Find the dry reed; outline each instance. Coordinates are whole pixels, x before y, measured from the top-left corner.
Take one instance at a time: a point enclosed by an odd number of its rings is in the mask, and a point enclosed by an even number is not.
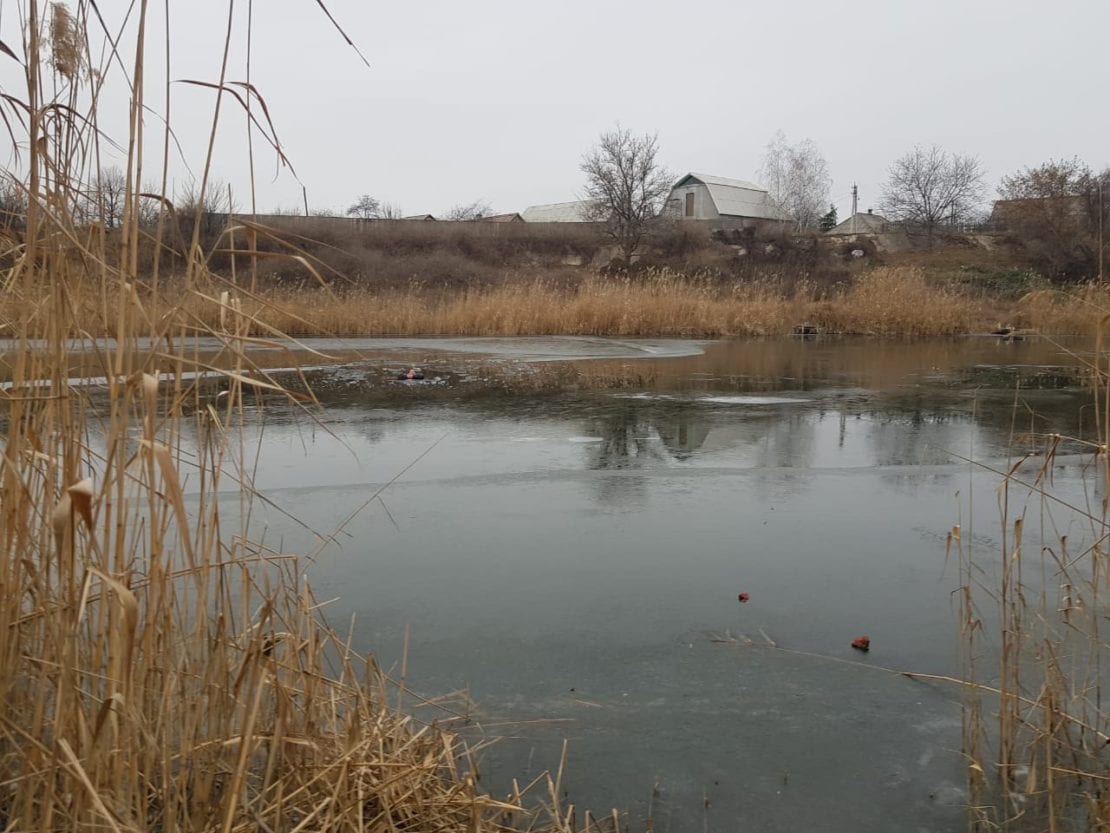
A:
[[[575,293],[537,283],[448,296],[305,293],[263,297],[210,274],[203,253],[192,247],[183,288],[159,288],[159,274],[138,274],[138,216],[129,197],[117,258],[81,211],[99,131],[93,86],[111,67],[82,68],[86,20],[24,0],[26,95],[15,107],[26,115],[23,233],[5,236],[3,323],[14,344],[10,387],[3,391],[4,447],[0,467],[0,813],[5,830],[299,831],[304,830],[495,830],[538,823],[522,812],[519,789],[502,803],[480,793],[458,740],[441,727],[422,725],[395,707],[396,691],[381,670],[326,625],[292,555],[270,551],[249,538],[250,483],[243,486],[238,518],[226,518],[216,495],[237,470],[242,397],[251,387],[282,388],[251,365],[250,338],[291,332],[516,334],[723,335],[779,333],[808,320],[830,330],[906,335],[952,333],[974,328],[992,312],[929,284],[914,271],[874,271],[842,294],[820,299],[762,284],[726,289],[672,277],[591,281]],[[1040,800],[1046,829],[1059,831],[1082,811],[1091,830],[1109,825],[1102,754],[1109,732],[1100,699],[1106,505],[1085,514],[1092,541],[1077,553],[1063,539],[1034,571],[1054,581],[1030,611],[1022,528],[1010,522],[997,601],[1004,633],[997,689],[997,755],[987,750],[982,686],[967,686],[966,743],[978,826],[1004,826],[1032,816],[1026,802]],[[1022,326],[1082,327],[1094,317],[1101,290],[1026,299],[1017,308]],[[227,392],[217,406],[201,400],[188,374],[205,366],[185,345],[198,333],[221,340]],[[69,379],[74,343],[109,333],[115,342],[93,346],[109,390],[102,396]],[[980,571],[965,554],[963,592],[969,664],[978,655]],[[558,779],[548,782],[550,828],[573,830],[574,808],[562,808]],[[1101,347],[1098,354],[1104,444],[1110,400],[1110,363]],[[132,118],[128,147],[142,147],[142,118]],[[1031,486],[1050,504],[1049,467]],[[128,157],[129,194],[141,177],[140,159]],[[193,455],[180,442],[186,430],[198,438]],[[141,59],[131,87],[141,92]],[[256,257],[243,254],[245,268],[256,271]],[[1010,471],[1006,490],[1022,484]]]
[[[964,672],[963,747],[968,769],[970,829],[977,831],[1110,830],[1110,804],[1108,800],[1110,723],[1101,695],[1106,679],[1105,597],[1108,569],[1110,455],[1106,452],[1110,429],[1110,357],[1104,339],[1110,317],[1102,316],[1093,353],[1076,357],[1093,379],[1093,407],[1097,438],[1044,437],[1043,459],[1022,458],[998,474],[998,503],[1001,533],[999,552],[986,554],[958,524],[949,535],[949,549],[958,559],[961,577],[960,600]],[[1061,495],[1053,479],[1058,449],[1069,443],[1086,444],[1092,455],[1084,470],[1083,495],[1078,499]],[[1100,303],[1101,290],[1086,290],[1079,298],[1085,306]]]
[[[423,288],[378,291],[348,286],[291,290],[237,291],[252,334],[265,335],[278,331],[294,335],[418,335],[441,334],[479,336],[550,335],[717,337],[784,335],[801,325],[815,326],[822,332],[894,337],[944,336],[988,331],[1005,322],[1029,333],[1068,334],[1091,332],[1110,296],[1097,286],[1034,293],[1016,302],[991,301],[930,283],[919,269],[908,267],[885,267],[862,273],[851,286],[827,295],[812,292],[804,282],[788,289],[772,280],[728,285],[663,273],[634,277],[593,277],[570,287],[533,279],[473,290],[430,291]],[[222,313],[218,293],[163,289],[160,298],[143,300],[150,316],[188,315],[200,326],[216,326]],[[98,295],[73,293],[70,301],[79,309],[87,332],[109,334],[113,317],[103,315]],[[7,327],[17,312],[15,299],[0,302],[0,319]]]
[[[3,278],[7,333],[13,342],[10,386],[0,391],[4,443],[0,466],[0,826],[7,830],[213,831],[398,830],[486,831],[538,823],[520,810],[520,790],[502,803],[479,791],[466,749],[445,728],[421,723],[399,710],[397,691],[381,670],[326,625],[293,555],[272,551],[250,539],[251,490],[241,468],[240,426],[244,394],[254,387],[281,396],[280,386],[253,370],[247,350],[266,304],[244,301],[206,270],[203,251],[192,251],[187,290],[172,298],[158,294],[157,276],[136,274],[138,227],[131,185],[117,257],[105,257],[104,236],[90,233],[84,204],[100,132],[95,85],[120,62],[80,71],[87,20],[62,6],[27,0],[22,5],[27,91],[21,101],[6,90],[3,105],[25,110],[22,232],[8,236]],[[223,342],[222,375],[228,395],[211,404],[198,396],[189,372],[206,368],[186,345],[197,334]],[[108,383],[104,393],[68,379],[74,353],[90,349]],[[573,828],[553,786],[549,796],[551,829]],[[229,517],[217,494],[240,479],[240,512]],[[141,95],[143,70],[139,43],[129,88]],[[127,146],[142,147],[142,117],[131,118]],[[126,162],[129,183],[141,181],[141,161],[134,150]],[[90,334],[113,336],[110,342],[91,342]]]

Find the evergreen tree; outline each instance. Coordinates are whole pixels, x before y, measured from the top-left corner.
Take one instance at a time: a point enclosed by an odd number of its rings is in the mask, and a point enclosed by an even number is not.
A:
[[[819,226],[822,232],[826,232],[834,228],[838,223],[838,213],[835,205],[830,205],[830,210],[819,219]]]

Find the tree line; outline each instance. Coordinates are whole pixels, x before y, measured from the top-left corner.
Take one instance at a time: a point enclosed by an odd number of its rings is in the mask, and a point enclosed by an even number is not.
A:
[[[1110,225],[1110,168],[1097,174],[1080,159],[1050,161],[1003,177],[998,188],[1002,217],[1013,241],[1025,247],[1034,266],[1051,278],[1067,280],[1102,277],[1106,242],[1103,228]],[[653,225],[661,221],[674,178],[659,162],[658,134],[636,134],[620,126],[602,134],[597,143],[583,155],[580,168],[586,179],[585,193],[592,214],[619,248],[624,262],[628,264]],[[917,146],[889,164],[879,209],[887,219],[924,234],[929,246],[942,229],[985,220],[986,171],[978,158],[933,146]],[[825,158],[810,138],[791,144],[780,130],[767,145],[759,172],[770,199],[797,232],[827,231],[837,225],[837,211],[828,201],[832,183]]]
[[[1080,280],[1104,273],[1105,227],[1110,225],[1110,169],[1097,172],[1079,158],[1052,160],[1001,177],[994,218],[1027,253],[1032,267],[1055,280]],[[581,160],[587,214],[613,241],[627,265],[661,217],[675,177],[660,164],[658,134],[637,134],[619,126],[602,134]],[[890,164],[878,204],[885,218],[922,233],[930,245],[942,229],[983,220],[986,173],[979,159],[934,145],[915,147]],[[203,234],[218,233],[236,207],[230,190],[222,183],[210,183],[204,195],[194,183],[184,186],[172,201],[162,198],[155,187],[143,188],[128,202],[126,177],[118,167],[104,167],[78,193],[72,214],[111,229],[121,225],[128,205],[139,214],[140,226],[152,227],[167,219],[189,229],[199,216]],[[779,130],[765,148],[759,173],[770,199],[797,232],[826,231],[837,225],[837,210],[828,202],[832,183],[826,160],[810,138],[793,143]],[[10,175],[0,178],[0,226],[17,226],[26,208],[24,188]],[[364,193],[347,208],[346,215],[368,220],[401,218],[401,208]],[[450,220],[474,220],[492,215],[491,204],[481,199],[452,207],[440,217]]]
[[[210,180],[203,195],[198,184],[191,181],[170,198],[162,196],[160,186],[148,184],[128,195],[126,174],[119,167],[107,166],[95,172],[87,183],[72,190],[72,204],[67,206],[70,215],[79,222],[96,223],[109,230],[122,226],[127,208],[137,213],[139,227],[150,228],[156,226],[161,216],[168,222],[177,221],[183,228],[200,216],[203,232],[223,226],[227,215],[236,211],[237,207],[227,184]],[[21,227],[27,206],[26,185],[6,171],[0,178],[0,226]]]

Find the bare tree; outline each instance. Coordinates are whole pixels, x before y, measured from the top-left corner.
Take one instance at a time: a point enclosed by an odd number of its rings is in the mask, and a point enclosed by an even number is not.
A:
[[[636,135],[618,125],[614,130],[601,135],[597,144],[584,155],[580,167],[587,180],[585,191],[588,219],[604,224],[606,234],[613,239],[620,249],[624,262],[628,265],[640,244],[659,218],[661,208],[671,189],[673,178],[657,161],[658,149],[658,134]]]
[[[1077,158],[1066,160],[1053,160],[1003,177],[998,191],[1002,200],[995,204],[993,217],[1024,250],[1031,266],[1052,279],[1065,281],[1089,279],[1104,272],[1105,248],[1105,230],[1110,221],[1110,170],[1096,175],[1087,164]]]
[[[399,204],[383,202],[380,207],[379,214],[379,218],[386,220],[398,220],[403,218],[403,210]]]
[[[126,176],[117,166],[100,169],[95,185],[95,190],[92,195],[90,213],[104,224],[104,228],[116,228],[122,223],[126,191]]]
[[[364,194],[359,197],[357,201],[348,208],[346,212],[347,216],[352,216],[367,220],[379,217],[380,209],[380,205],[379,201],[368,194]]]
[[[979,205],[984,191],[984,171],[978,158],[948,152],[933,144],[930,148],[917,147],[894,162],[889,169],[889,178],[884,188],[882,208],[891,218],[919,225],[925,230],[931,245],[937,228],[948,223],[957,223],[971,215]]]
[[[1095,179],[1089,166],[1077,157],[1067,160],[1051,160],[1036,167],[1028,167],[1014,174],[1002,177],[998,191],[1001,198],[1006,200],[1027,199],[1046,199],[1084,195],[1091,191]]]
[[[198,184],[194,181],[187,184],[176,202],[176,213],[185,238],[189,239],[194,223],[199,215],[202,240],[210,242],[224,229],[229,215],[234,213],[235,209],[226,185],[218,180],[209,181],[206,192],[202,197]]]
[[[138,220],[140,227],[149,228],[156,227],[163,212],[167,212],[167,207],[160,193],[160,186],[149,182],[137,196],[137,204]]]
[[[17,179],[9,171],[1,171],[0,176],[0,228],[23,228],[26,220],[27,206],[27,193],[25,185]]]
[[[489,202],[483,199],[479,199],[467,204],[457,204],[447,211],[443,217],[447,220],[458,221],[479,220],[493,213],[492,208]]]
[[[831,184],[826,161],[815,143],[808,138],[791,145],[780,129],[772,138],[766,147],[760,174],[772,198],[779,208],[794,221],[798,229],[814,228],[818,225],[828,201]]]

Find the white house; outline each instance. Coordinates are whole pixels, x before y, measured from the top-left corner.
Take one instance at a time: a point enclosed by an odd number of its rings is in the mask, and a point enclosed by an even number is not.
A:
[[[663,213],[673,218],[685,220],[719,221],[724,227],[745,227],[768,222],[789,222],[790,218],[776,205],[765,188],[751,182],[701,174],[689,173],[678,180],[672,188]]]

